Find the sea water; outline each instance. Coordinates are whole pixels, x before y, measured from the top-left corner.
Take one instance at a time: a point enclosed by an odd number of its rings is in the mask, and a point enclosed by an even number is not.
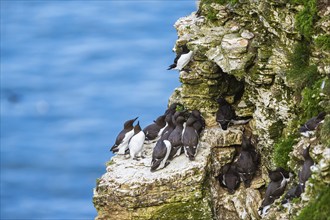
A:
[[[92,203],[93,189],[97,178],[105,172],[105,164],[112,156],[109,150],[126,120],[138,117],[143,128],[150,123],[165,111],[169,96],[179,84],[177,71],[165,70],[173,61],[175,55],[172,51],[177,35],[173,25],[178,18],[187,15],[196,10],[194,1],[170,1],[33,1],[1,1],[1,219],[92,219],[97,215]]]

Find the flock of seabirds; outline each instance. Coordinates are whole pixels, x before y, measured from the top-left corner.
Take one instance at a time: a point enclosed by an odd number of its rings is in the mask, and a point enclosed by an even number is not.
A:
[[[151,172],[164,168],[176,157],[184,153],[190,160],[194,160],[197,154],[199,140],[201,133],[205,127],[205,121],[199,110],[184,110],[184,106],[178,103],[174,103],[168,107],[164,114],[160,116],[149,125],[142,130],[138,121],[136,125],[133,125],[138,117],[125,122],[123,130],[118,135],[114,145],[110,148],[114,154],[121,155],[129,155],[132,159],[137,160],[144,157],[142,154],[144,144],[148,144],[155,143],[152,154],[151,167]],[[251,183],[260,163],[260,156],[252,143],[251,138],[243,133],[242,139],[241,150],[236,159],[232,162],[223,166],[220,170],[220,175],[216,177],[218,179],[221,186],[226,188],[230,194],[233,194],[242,181],[245,187],[250,187]],[[274,170],[268,170],[269,174],[270,182],[267,187],[259,212],[261,216],[265,215],[274,201],[282,196],[285,190],[291,174],[283,168],[279,167]],[[311,166],[315,163],[309,154],[309,145],[303,152],[304,162],[298,174],[299,183],[293,186],[286,194],[282,204],[287,204],[291,200],[300,196],[305,188],[305,183],[311,175]],[[217,101],[219,104],[219,108],[216,114],[216,120],[224,131],[230,126],[234,124],[246,124],[251,118],[242,120],[237,116],[233,107],[221,96]],[[310,137],[319,124],[323,122],[326,112],[322,112],[317,116],[312,118],[299,128],[299,132],[306,137]],[[181,51],[174,60],[174,64],[170,65],[168,69],[175,69],[181,71],[189,62],[193,54],[186,46],[183,46]]]

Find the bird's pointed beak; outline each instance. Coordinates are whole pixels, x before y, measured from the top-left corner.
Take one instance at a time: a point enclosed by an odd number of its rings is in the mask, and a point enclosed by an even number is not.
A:
[[[137,117],[132,121],[134,122],[139,118]]]

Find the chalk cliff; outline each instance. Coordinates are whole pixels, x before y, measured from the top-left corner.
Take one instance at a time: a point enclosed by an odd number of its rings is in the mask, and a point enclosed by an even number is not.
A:
[[[298,180],[298,175],[303,159],[301,155],[304,148],[310,146],[310,153],[315,163],[312,169],[312,175],[306,185],[306,190],[301,197],[292,201],[290,209],[281,205],[281,199],[275,201],[265,219],[308,219],[309,214],[329,217],[330,212],[320,211],[329,202],[330,166],[330,21],[330,6],[328,1],[304,0],[299,1],[287,0],[274,1],[203,0],[199,3],[199,11],[179,19],[174,25],[179,35],[174,48],[179,53],[181,46],[186,44],[188,48],[194,52],[193,59],[188,65],[189,71],[181,71],[179,77],[182,86],[175,89],[168,103],[182,103],[187,110],[199,109],[206,120],[206,129],[202,132],[198,153],[195,161],[191,161],[183,155],[175,159],[164,169],[151,173],[150,168],[152,145],[145,145],[145,158],[139,161],[115,156],[107,164],[107,172],[97,181],[93,201],[98,213],[97,219],[261,219],[258,213],[269,180],[267,170],[280,166],[293,172],[287,190]],[[253,135],[257,151],[261,156],[261,162],[250,187],[246,188],[243,183],[234,194],[229,194],[226,189],[222,188],[216,178],[219,174],[222,166],[236,159],[240,148],[243,131]],[[226,132],[220,129],[215,120],[215,115],[219,106],[216,100],[220,96],[225,97],[227,101],[233,105],[238,116],[249,116],[253,118],[248,124],[230,126]],[[302,137],[298,132],[299,126],[322,111],[328,112],[326,118],[310,138]],[[244,87],[244,93],[237,89]]]

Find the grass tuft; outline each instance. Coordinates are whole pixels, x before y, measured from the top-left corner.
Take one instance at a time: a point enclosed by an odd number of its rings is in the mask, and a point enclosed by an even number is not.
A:
[[[308,205],[304,208],[296,219],[297,220],[329,220],[330,218],[330,211],[329,207],[330,201],[330,188],[329,186],[325,186],[312,200]]]
[[[284,138],[280,138],[274,146],[273,159],[274,164],[278,167],[283,167],[283,168],[288,170],[289,169],[287,163],[289,160],[289,154],[292,150],[293,145],[296,143],[297,143],[295,135],[289,135],[288,137]]]
[[[304,6],[303,10],[302,10],[297,14],[295,19],[296,21],[296,27],[300,33],[301,34],[308,40],[311,41],[314,30],[314,23],[316,22],[317,18],[317,0],[302,0],[298,1],[294,1],[299,4],[303,4]]]
[[[288,82],[292,85],[295,90],[301,91],[305,86],[311,87],[314,83],[318,77],[317,65],[309,65],[310,49],[310,44],[306,41],[302,41],[298,43],[297,43],[292,54],[290,55],[289,56],[289,61],[291,65],[286,75],[287,77]]]
[[[302,110],[300,120],[303,124],[304,123],[311,118],[318,115],[320,112],[324,110],[322,106],[318,104],[322,101],[322,97],[320,96],[321,90],[321,85],[323,80],[322,79],[318,81],[314,83],[314,84],[311,88],[307,87],[303,89],[302,94],[302,99],[299,106]]]
[[[315,41],[316,46],[321,49],[324,50],[330,51],[330,35],[328,34],[324,35],[321,35],[316,38]]]

